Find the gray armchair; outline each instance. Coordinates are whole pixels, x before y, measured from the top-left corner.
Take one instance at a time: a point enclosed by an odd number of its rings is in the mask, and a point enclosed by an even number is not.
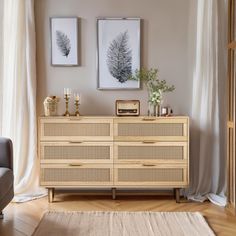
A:
[[[3,217],[2,211],[7,204],[11,201],[14,196],[14,192],[13,183],[14,179],[13,174],[13,152],[12,143],[10,139],[0,137],[0,218],[4,218]]]

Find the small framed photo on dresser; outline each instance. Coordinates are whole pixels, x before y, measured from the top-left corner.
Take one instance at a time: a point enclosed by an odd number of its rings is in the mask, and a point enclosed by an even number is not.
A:
[[[50,17],[51,35],[51,64],[54,66],[78,66],[78,18],[76,17],[52,17],[51,19]]]

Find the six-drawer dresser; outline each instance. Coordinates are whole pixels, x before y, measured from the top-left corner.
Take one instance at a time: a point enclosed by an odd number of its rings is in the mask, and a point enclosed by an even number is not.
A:
[[[111,117],[88,116],[84,117],[41,117],[39,120],[39,144],[40,166],[40,185],[48,188],[49,194],[49,201],[52,202],[55,188],[96,187],[111,188],[114,199],[116,188],[171,188],[175,189],[176,201],[179,202],[179,192],[180,188],[186,188],[189,183],[189,121],[188,117],[179,116],[173,117]]]

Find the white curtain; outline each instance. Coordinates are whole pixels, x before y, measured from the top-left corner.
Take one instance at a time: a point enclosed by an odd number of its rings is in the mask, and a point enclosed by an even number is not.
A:
[[[38,174],[37,143],[36,99],[36,49],[34,11],[34,0],[4,0],[4,10],[3,27],[4,31],[3,36],[3,45],[4,47],[3,54],[2,109],[2,125],[1,136],[9,137],[13,140],[14,155],[15,201],[24,201],[39,197],[45,194],[45,190],[39,188]]]
[[[226,182],[226,149],[225,145],[226,135],[226,92],[227,70],[226,62],[227,48],[227,0],[199,0],[192,3],[196,5],[197,12],[196,17],[196,23],[195,60],[193,74],[192,108],[191,115],[192,124],[191,127],[191,145],[190,160],[191,166],[190,170],[191,182],[191,186],[188,195],[190,199],[201,201],[208,199],[217,204],[225,206],[226,202],[225,192]]]

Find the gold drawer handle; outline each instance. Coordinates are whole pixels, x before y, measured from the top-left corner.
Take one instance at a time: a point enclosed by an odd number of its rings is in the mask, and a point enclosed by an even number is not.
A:
[[[147,144],[153,144],[157,142],[155,141],[151,141],[145,140],[147,141],[143,141],[142,143]]]
[[[69,166],[74,167],[78,166],[82,166],[82,164],[77,163],[79,164],[75,163],[70,163]]]
[[[79,118],[69,118],[70,121],[77,121],[82,119],[78,117]]]
[[[84,142],[80,141],[69,141],[69,143],[74,144],[80,144]]]
[[[157,119],[153,118],[144,118],[141,120],[146,121],[155,121]]]
[[[157,165],[153,164],[142,164],[142,166],[149,167],[153,167]]]

